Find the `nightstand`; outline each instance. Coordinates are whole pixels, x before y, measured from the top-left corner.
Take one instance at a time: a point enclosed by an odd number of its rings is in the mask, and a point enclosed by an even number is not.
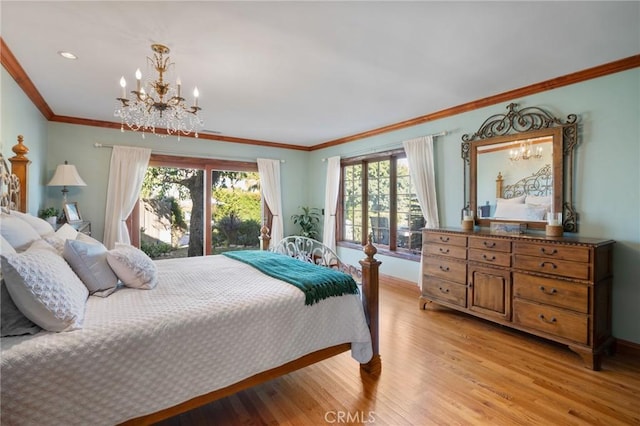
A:
[[[75,222],[65,222],[69,225],[75,229],[79,232],[83,233],[90,236],[91,234],[91,222],[89,221],[79,221]],[[56,230],[60,228],[65,223],[58,223],[55,227]]]

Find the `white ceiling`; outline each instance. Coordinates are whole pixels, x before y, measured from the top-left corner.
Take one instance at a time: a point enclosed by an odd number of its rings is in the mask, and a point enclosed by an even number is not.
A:
[[[150,43],[163,43],[171,48],[170,56],[187,94],[198,85],[205,129],[219,131],[222,135],[304,146],[311,146],[403,121],[640,53],[640,2],[628,2],[419,2],[329,1],[271,2],[207,2],[173,1],[167,2],[67,1],[23,2],[3,0],[0,4],[2,38],[56,115],[118,122],[113,113],[116,97],[120,95],[119,79],[123,74],[131,84],[136,67],[146,71],[145,58],[151,56]],[[56,52],[68,49],[80,58],[75,61],[64,60]]]

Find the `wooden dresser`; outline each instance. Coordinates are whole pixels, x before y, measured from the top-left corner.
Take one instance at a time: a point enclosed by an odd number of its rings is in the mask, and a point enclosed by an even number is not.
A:
[[[430,301],[520,330],[565,344],[580,356],[588,367],[594,370],[600,370],[602,354],[613,344],[611,329],[612,252],[614,241],[571,237],[556,238],[531,235],[497,235],[486,232],[464,232],[452,229],[424,229],[423,234],[423,278],[420,305],[423,310]]]

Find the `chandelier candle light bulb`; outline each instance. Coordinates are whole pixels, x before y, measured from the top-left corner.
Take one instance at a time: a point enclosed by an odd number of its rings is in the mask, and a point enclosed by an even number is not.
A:
[[[120,80],[120,85],[122,89],[122,95],[121,99],[127,99],[126,92],[126,81],[123,75]]]

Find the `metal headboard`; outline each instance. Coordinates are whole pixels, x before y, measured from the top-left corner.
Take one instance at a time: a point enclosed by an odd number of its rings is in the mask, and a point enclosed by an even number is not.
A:
[[[290,256],[302,261],[339,270],[352,276],[357,283],[361,283],[362,279],[362,272],[360,268],[342,262],[334,251],[320,242],[310,238],[299,236],[292,236],[283,238],[272,251]]]
[[[20,179],[16,175],[11,173],[8,165],[3,155],[0,152],[0,209],[7,214],[11,210],[19,210],[20,206]]]
[[[523,178],[513,184],[502,187],[502,198],[512,198],[524,195],[541,196],[547,196],[552,194],[553,190],[553,177],[551,164],[547,164],[531,175]]]

